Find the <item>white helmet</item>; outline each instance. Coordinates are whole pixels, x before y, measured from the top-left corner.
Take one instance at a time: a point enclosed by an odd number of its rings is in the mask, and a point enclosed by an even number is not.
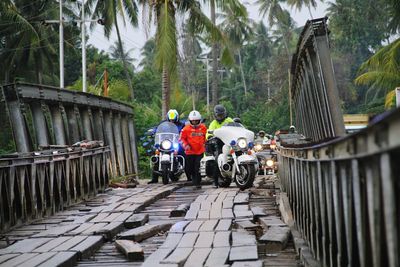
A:
[[[194,125],[198,125],[200,123],[201,119],[201,115],[198,111],[194,110],[190,112],[188,118],[190,122],[190,124]]]

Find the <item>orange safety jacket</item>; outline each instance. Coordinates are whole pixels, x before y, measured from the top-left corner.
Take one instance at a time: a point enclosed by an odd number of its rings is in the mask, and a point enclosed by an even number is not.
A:
[[[180,139],[183,147],[185,149],[185,153],[188,155],[200,155],[204,153],[205,151],[205,145],[207,129],[205,125],[201,124],[197,127],[193,127],[192,125],[188,124],[182,130],[180,135]]]

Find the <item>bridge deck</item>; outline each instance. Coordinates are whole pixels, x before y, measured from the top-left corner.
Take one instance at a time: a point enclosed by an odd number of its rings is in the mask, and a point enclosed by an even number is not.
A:
[[[193,190],[193,187],[182,187],[178,184],[164,186],[160,185],[142,186],[132,189],[112,190],[89,201],[81,203],[55,215],[18,228],[4,235],[0,241],[14,243],[0,250],[0,266],[51,266],[59,263],[65,266],[129,266],[181,266],[226,265],[239,266],[249,260],[252,266],[297,266],[299,262],[291,241],[283,246],[273,242],[263,242],[261,237],[266,231],[265,222],[276,221],[278,213],[275,204],[275,189],[252,189],[252,195],[247,192],[240,192],[234,187],[223,189],[213,189],[209,186],[204,186],[202,190]],[[149,215],[148,225],[166,225],[166,229],[159,228],[151,231],[147,236],[127,234],[132,225],[128,225],[129,217],[134,213],[138,215]],[[116,239],[137,239],[143,251],[144,260],[129,261],[115,246]],[[180,205],[186,203],[192,205],[185,217],[170,217],[170,212]],[[252,208],[257,206],[263,208],[266,214],[263,219],[257,220],[258,216],[252,212]],[[260,177],[259,182],[266,178]],[[171,229],[166,231],[172,225]]]

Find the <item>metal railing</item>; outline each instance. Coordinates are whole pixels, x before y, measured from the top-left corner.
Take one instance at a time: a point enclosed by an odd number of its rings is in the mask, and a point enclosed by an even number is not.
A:
[[[359,133],[318,145],[300,148],[279,147],[279,174],[282,184],[283,191],[287,192],[292,209],[296,226],[307,241],[316,258],[324,266],[399,266],[400,262],[400,132],[400,108],[378,122]]]
[[[133,174],[138,175],[138,156],[135,137],[132,106],[103,97],[69,90],[39,85],[17,83],[1,87],[2,100],[5,104],[14,138],[17,153],[0,157],[0,232],[20,222],[39,217],[60,210],[74,202],[88,197],[104,189],[110,177]],[[84,148],[71,146],[83,140],[96,140],[106,145],[95,148]]]

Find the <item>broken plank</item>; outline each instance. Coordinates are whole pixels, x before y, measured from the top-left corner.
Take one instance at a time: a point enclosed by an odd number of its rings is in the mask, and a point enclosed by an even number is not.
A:
[[[96,235],[103,235],[106,240],[112,240],[113,237],[123,230],[124,223],[122,222],[115,221],[108,224],[104,227],[93,233]]]
[[[102,223],[96,223],[92,226],[86,230],[81,233],[83,235],[91,235],[95,234],[95,233],[103,228],[108,224],[106,223],[100,222]]]
[[[259,218],[259,222],[268,228],[274,226],[284,227],[287,226],[284,222],[279,219],[279,217],[273,216],[270,216],[266,217],[261,217]]]
[[[190,207],[190,205],[186,203],[180,205],[176,208],[170,212],[170,217],[181,217],[185,216]]]
[[[258,258],[257,246],[255,245],[253,246],[246,246],[232,247],[230,251],[229,257],[229,261],[242,261],[253,260],[257,260]]]
[[[167,231],[171,226],[171,224],[167,223],[169,224],[148,225],[141,226],[137,228],[132,229],[122,233],[117,236],[117,239],[125,239],[132,240],[138,242],[139,242],[157,234],[158,233],[162,231]]]
[[[262,217],[267,216],[267,212],[266,214],[265,209],[257,206],[253,207],[251,207],[251,211],[253,212],[254,218],[259,219],[257,218]]]
[[[132,261],[139,260],[143,260],[144,258],[144,252],[142,247],[137,243],[133,241],[127,240],[116,240],[115,243],[116,248],[124,254],[128,260]]]
[[[287,227],[271,226],[267,231],[260,239],[259,241],[262,243],[266,243],[266,247],[265,247],[267,251],[278,251],[283,250],[285,249],[290,236],[290,231],[289,227]]]
[[[129,229],[135,228],[143,225],[147,223],[149,219],[149,214],[134,214],[128,218],[124,223],[124,226]]]

